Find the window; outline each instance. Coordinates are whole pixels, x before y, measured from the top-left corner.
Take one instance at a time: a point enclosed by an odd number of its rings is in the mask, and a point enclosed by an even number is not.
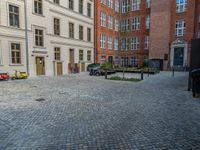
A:
[[[101,3],[105,5],[106,5],[106,0],[101,0]]]
[[[55,59],[56,61],[60,61],[61,59],[61,55],[60,48],[59,47],[55,47],[54,49],[54,53]]]
[[[100,34],[100,48],[105,48],[106,46],[106,35],[104,34]]]
[[[122,20],[122,31],[124,32],[129,31],[129,19],[126,19]]]
[[[60,0],[53,0],[54,3],[59,4],[60,2]]]
[[[198,38],[200,38],[200,29],[198,32]]]
[[[79,0],[79,13],[83,14],[83,0]]]
[[[151,6],[151,0],[146,0],[146,8],[150,8]]]
[[[145,36],[145,49],[149,49],[149,36]]]
[[[106,27],[106,13],[105,12],[101,12],[100,18],[100,22],[102,27]]]
[[[73,23],[69,23],[69,36],[70,38],[74,38],[74,24]]]
[[[150,15],[146,16],[146,29],[150,29],[150,16],[148,16]]]
[[[44,45],[44,36],[43,38],[44,34],[43,36],[43,30],[37,29],[35,29],[35,45],[38,46],[43,47]]]
[[[186,27],[185,22],[184,20],[178,20],[180,21],[176,21],[176,36],[183,36],[185,31],[185,25]]]
[[[138,67],[138,57],[137,56],[133,56],[132,58],[131,56],[131,66],[136,67]]]
[[[91,61],[91,51],[88,50],[87,53],[87,61]]]
[[[54,18],[54,35],[60,35],[60,19]]]
[[[83,50],[79,50],[79,61],[83,61],[84,55]]]
[[[108,36],[108,49],[112,50],[112,37],[110,36]]]
[[[69,0],[69,9],[74,10],[74,1],[73,0]]]
[[[113,28],[113,22],[112,17],[113,16],[109,15],[108,20],[108,28],[111,29]]]
[[[34,0],[34,12],[38,14],[42,15],[43,12],[42,7],[43,7],[42,4],[42,0]]]
[[[90,17],[91,17],[91,4],[89,3],[87,3],[87,16]]]
[[[140,17],[138,16],[136,17],[134,17],[132,21],[132,29],[133,31],[141,29],[140,28]]]
[[[140,0],[132,0],[132,11],[140,10]]]
[[[123,50],[127,50],[127,46],[128,42],[127,43],[127,38],[122,38],[122,48]]]
[[[102,56],[101,59],[101,64],[107,63],[106,62],[106,56]]]
[[[115,11],[118,12],[119,12],[119,0],[115,0]]]
[[[185,12],[187,3],[187,0],[176,0],[176,12],[179,13]]]
[[[112,9],[113,7],[113,0],[108,0],[108,7]]]
[[[9,5],[9,22],[10,26],[17,27],[19,28],[19,8],[15,6],[11,5]]]
[[[11,56],[12,64],[21,64],[21,51],[20,44],[15,43],[11,43]]]
[[[121,57],[121,62],[122,66],[126,66],[127,67],[128,66],[129,58],[127,57]]]
[[[87,28],[87,41],[91,42],[91,29],[89,28]]]
[[[116,17],[115,20],[115,31],[119,31],[119,21]]]
[[[114,47],[115,50],[118,50],[119,48],[119,42],[118,38],[115,38]]]
[[[131,43],[131,50],[139,50],[139,44],[140,46],[139,38],[137,37],[133,37]]]
[[[83,40],[83,26],[79,26],[79,39],[82,40]]]
[[[122,13],[126,13],[126,12],[130,11],[130,7],[129,0],[122,0]]]

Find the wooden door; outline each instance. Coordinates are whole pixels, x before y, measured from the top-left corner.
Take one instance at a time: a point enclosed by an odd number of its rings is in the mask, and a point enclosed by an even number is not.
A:
[[[58,76],[63,75],[62,64],[62,62],[57,62],[57,74]]]
[[[85,63],[81,63],[81,72],[85,72]]]
[[[36,74],[39,75],[45,75],[45,68],[44,57],[36,57]]]

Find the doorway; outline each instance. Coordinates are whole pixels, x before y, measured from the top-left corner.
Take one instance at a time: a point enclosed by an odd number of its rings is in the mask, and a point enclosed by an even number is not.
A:
[[[174,66],[183,66],[184,58],[184,48],[182,47],[177,47],[179,48],[174,48]]]
[[[44,57],[36,57],[36,73],[38,76],[41,75],[45,75],[45,62]]]
[[[62,62],[58,62],[55,64],[57,64],[56,68],[57,66],[57,75],[59,76],[63,75]]]

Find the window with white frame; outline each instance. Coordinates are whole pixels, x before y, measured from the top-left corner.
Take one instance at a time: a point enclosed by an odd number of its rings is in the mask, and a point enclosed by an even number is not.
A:
[[[119,21],[116,17],[115,20],[115,31],[119,31]]]
[[[151,0],[146,0],[146,8],[150,8],[151,6]]]
[[[118,12],[119,12],[119,0],[115,0],[115,11]]]
[[[101,56],[101,64],[107,63],[106,62],[106,56]]]
[[[123,19],[122,22],[122,31],[124,32],[129,31],[129,19]]]
[[[131,49],[134,50],[139,50],[140,42],[138,37],[133,37],[131,43]]]
[[[140,10],[140,0],[132,0],[132,11]]]
[[[13,27],[18,27],[19,29],[19,7],[13,5],[9,5],[9,25]]]
[[[108,36],[108,49],[112,50],[112,42],[113,40],[111,36]]]
[[[130,8],[129,1],[130,0],[122,0],[122,13],[125,13],[129,11],[130,10],[129,6]]]
[[[34,0],[34,13],[36,13],[42,15],[43,11],[43,7],[42,0]]]
[[[106,48],[106,35],[102,33],[100,35],[100,48]]]
[[[106,5],[106,0],[101,0],[101,3],[105,5]]]
[[[145,36],[145,49],[149,49],[149,36]]]
[[[138,57],[137,56],[133,56],[132,58],[131,56],[131,64],[133,67],[137,67],[138,65]]]
[[[186,11],[187,0],[176,0],[176,11],[177,13],[181,13]]]
[[[11,60],[12,64],[21,64],[21,47],[19,43],[11,43]]]
[[[177,21],[176,22],[176,36],[183,36],[185,31],[185,25],[186,27],[185,23],[185,20],[179,20]]]
[[[113,20],[111,15],[109,15],[108,18],[108,28],[111,29],[113,28]]]
[[[102,27],[106,27],[106,13],[102,11],[100,17],[100,23]]]
[[[146,16],[146,29],[150,29],[150,16],[148,16],[150,15]]]
[[[115,50],[119,50],[119,39],[117,38],[115,38],[114,47]]]
[[[132,29],[133,31],[138,30],[140,30],[140,17],[138,16],[134,17],[133,16],[132,25]]]
[[[113,7],[113,0],[108,0],[108,7],[112,9]]]
[[[127,38],[122,38],[122,50],[127,50]]]

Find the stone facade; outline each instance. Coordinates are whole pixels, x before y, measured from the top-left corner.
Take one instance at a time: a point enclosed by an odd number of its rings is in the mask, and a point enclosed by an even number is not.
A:
[[[41,13],[35,13],[41,10],[35,10],[34,0],[27,0],[28,38],[28,56],[29,60],[30,76],[34,76],[38,75],[38,66],[42,67],[39,63],[37,66],[37,58],[39,58],[38,62],[43,64],[43,72],[42,74],[49,76],[56,75],[58,74],[57,67],[58,67],[57,63],[61,64],[59,68],[60,68],[60,74],[67,74],[75,70],[75,65],[79,71],[85,71],[88,64],[93,62],[94,58],[94,41],[93,37],[94,31],[94,13],[93,15],[94,7],[94,2],[90,0],[83,1],[83,9],[80,14],[79,5],[78,1],[73,1],[73,10],[69,8],[69,1],[61,0],[57,4],[52,0],[42,0],[42,8]],[[0,3],[0,49],[0,70],[8,72],[12,74],[14,70],[17,70],[27,72],[26,59],[26,45],[25,30],[24,1],[20,0],[1,0]],[[19,23],[19,27],[14,27],[10,25],[10,20],[9,7],[10,5],[14,6],[18,8]],[[13,54],[11,54],[11,43],[20,43],[20,63],[13,63]],[[42,46],[36,45],[36,29],[42,31]],[[59,29],[59,34],[55,35],[55,27],[54,19],[59,19],[58,31]],[[69,35],[70,31],[69,23],[73,23],[73,36],[72,39]],[[80,31],[79,33],[80,28],[79,25],[83,27],[83,37],[81,40],[79,37]],[[59,48],[59,55],[58,59],[55,58],[55,48]],[[79,52],[81,50],[83,50],[83,55],[80,61]],[[70,58],[70,49],[73,50],[73,58]],[[70,59],[74,60],[70,63]],[[88,41],[88,34],[90,36]],[[90,10],[87,8],[90,7]],[[86,33],[90,32],[89,34]]]

